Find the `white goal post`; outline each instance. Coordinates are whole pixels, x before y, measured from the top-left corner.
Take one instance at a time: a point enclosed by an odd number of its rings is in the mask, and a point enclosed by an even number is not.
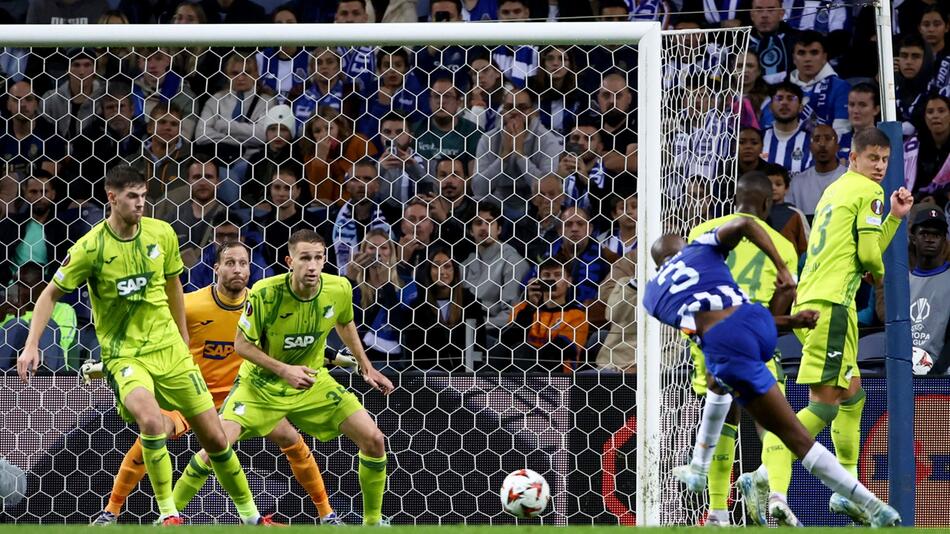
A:
[[[663,55],[668,35],[687,35],[680,32],[665,34],[658,22],[564,22],[560,23],[366,24],[319,24],[85,25],[0,25],[0,44],[9,47],[75,47],[188,46],[255,47],[290,45],[304,46],[551,45],[630,45],[637,49],[636,80],[637,194],[639,203],[637,233],[637,278],[641,290],[656,267],[649,253],[651,243],[672,227],[664,219],[670,203],[666,162],[670,159],[668,142],[672,133],[664,109],[672,104],[665,100]],[[671,522],[662,508],[666,494],[662,481],[669,463],[664,436],[664,389],[669,383],[664,377],[669,365],[663,354],[672,352],[669,333],[645,314],[640,290],[637,303],[636,450],[636,479],[635,508],[637,525],[649,526]],[[746,39],[737,36],[733,57],[745,51]],[[705,81],[712,94],[719,94],[719,82]],[[741,62],[729,68],[738,72],[741,91]],[[733,79],[729,84],[731,99],[736,91]]]

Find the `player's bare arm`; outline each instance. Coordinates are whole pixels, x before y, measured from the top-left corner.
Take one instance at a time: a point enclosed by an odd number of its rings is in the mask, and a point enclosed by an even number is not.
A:
[[[374,368],[364,350],[361,342],[354,321],[344,324],[337,324],[335,328],[341,339],[357,360],[361,375],[365,382],[385,395],[391,393],[394,389],[392,382],[384,375]]]
[[[54,284],[50,282],[42,292],[35,305],[28,334],[23,351],[17,360],[17,371],[20,378],[25,382],[29,381],[30,374],[35,373],[40,363],[39,346],[39,341],[50,320],[54,306],[65,294]]]
[[[736,247],[743,238],[747,239],[763,251],[775,265],[778,271],[776,286],[776,291],[788,291],[789,287],[793,288],[797,285],[793,276],[785,265],[767,232],[762,229],[751,217],[738,217],[719,227],[717,234],[720,244],[730,250]]]
[[[187,326],[187,322],[184,301],[184,293],[182,284],[178,276],[174,276],[166,280],[165,290],[171,314],[177,325],[184,341],[186,345],[189,343],[190,337]]]
[[[272,358],[258,346],[248,340],[240,330],[236,333],[235,346],[235,351],[243,358],[270,371],[284,380],[292,387],[299,390],[310,388],[315,382],[313,376],[317,371],[308,367],[299,365],[289,365]]]

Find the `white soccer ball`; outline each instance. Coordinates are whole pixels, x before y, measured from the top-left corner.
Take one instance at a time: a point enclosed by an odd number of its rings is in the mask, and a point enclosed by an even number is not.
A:
[[[534,518],[540,515],[546,508],[550,499],[550,488],[545,479],[535,471],[528,469],[520,469],[508,475],[504,480],[500,490],[500,498],[504,510],[518,518]]]
[[[912,363],[913,373],[916,375],[925,375],[929,373],[934,363],[930,354],[922,348],[914,346],[912,352]]]

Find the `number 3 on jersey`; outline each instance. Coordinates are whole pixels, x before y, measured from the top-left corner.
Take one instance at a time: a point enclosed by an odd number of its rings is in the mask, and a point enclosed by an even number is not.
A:
[[[672,294],[675,294],[695,285],[699,282],[699,273],[694,269],[688,266],[682,261],[677,261],[668,264],[661,269],[657,276],[657,281],[660,285],[664,285],[669,276],[673,284],[668,291]]]
[[[831,221],[832,205],[828,203],[816,217],[815,221],[818,234],[818,238],[810,248],[810,255],[817,255],[824,248],[826,241],[826,230],[828,225]]]

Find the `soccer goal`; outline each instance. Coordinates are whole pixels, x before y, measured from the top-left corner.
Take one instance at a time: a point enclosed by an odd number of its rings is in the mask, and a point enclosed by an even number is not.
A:
[[[383,236],[413,234],[417,243],[384,237],[377,247],[410,248],[434,262],[436,241],[448,242],[450,259],[461,265],[477,248],[468,222],[453,234],[453,209],[471,198],[500,205],[501,231],[520,255],[496,286],[516,285],[516,299],[497,302],[482,319],[463,317],[461,334],[435,340],[415,307],[387,331],[368,318],[360,336],[398,387],[387,399],[367,389],[357,375],[334,369],[340,383],[357,391],[387,437],[390,462],[384,514],[401,524],[514,523],[501,509],[497,492],[506,473],[527,466],[548,479],[553,499],[540,524],[694,524],[701,520],[706,503],[685,493],[668,474],[671,467],[687,462],[702,403],[690,391],[689,361],[684,340],[645,315],[640,297],[617,300],[576,342],[591,351],[607,343],[614,325],[626,320],[612,353],[555,369],[491,364],[505,339],[497,318],[516,312],[537,247],[560,237],[559,208],[583,208],[589,227],[603,230],[602,245],[635,264],[631,285],[643,287],[654,268],[649,245],[664,232],[684,233],[701,220],[731,211],[748,29],[661,32],[659,22],[577,23],[356,24],[4,26],[0,40],[21,67],[8,74],[8,131],[33,148],[1,154],[7,166],[0,189],[5,217],[30,226],[29,206],[48,200],[57,207],[49,216],[66,228],[47,260],[54,270],[63,245],[104,216],[103,172],[116,163],[129,163],[147,173],[151,212],[177,228],[192,287],[213,283],[208,254],[227,230],[253,241],[252,274],[280,268],[289,231],[301,224],[327,231],[335,271],[343,274],[362,251],[360,241],[379,229]],[[2,511],[16,522],[86,522],[102,508],[133,433],[118,419],[107,384],[82,385],[74,375],[81,362],[97,355],[87,298],[80,290],[71,302],[74,321],[51,338],[44,362],[48,372],[24,387],[12,372],[0,377],[11,402],[0,431],[0,457],[27,474],[25,496]],[[261,511],[275,511],[295,522],[312,522],[317,514],[274,445],[251,439],[237,446]],[[350,442],[309,440],[324,474],[332,505],[346,521],[360,516],[356,451]],[[209,484],[185,513],[195,522],[229,522],[235,516],[220,487]],[[129,496],[123,521],[145,522],[156,516],[146,481]],[[373,216],[341,215],[350,199],[372,190],[386,203]],[[593,291],[591,302],[580,307],[586,319],[609,298],[598,294],[599,281],[574,279],[572,292]],[[420,237],[420,222],[407,214],[421,198],[439,240]],[[198,441],[188,436],[169,444],[179,474]],[[636,240],[609,242],[623,216],[636,219]],[[511,112],[520,113],[534,141],[505,129]],[[36,175],[50,191],[27,199],[25,184]],[[500,288],[465,287],[478,299],[499,299]],[[361,303],[367,311],[381,304],[385,292],[375,290]],[[415,298],[409,282],[399,282],[397,304]],[[350,186],[366,164],[374,167],[362,187]],[[445,183],[453,175],[463,176],[460,197]],[[450,352],[459,362],[446,373],[439,363]],[[290,165],[301,169],[288,182],[280,173]],[[22,262],[13,269],[12,281],[24,283]],[[214,180],[200,173],[212,157]],[[636,215],[623,206],[636,195]],[[634,310],[622,320],[619,308]]]

